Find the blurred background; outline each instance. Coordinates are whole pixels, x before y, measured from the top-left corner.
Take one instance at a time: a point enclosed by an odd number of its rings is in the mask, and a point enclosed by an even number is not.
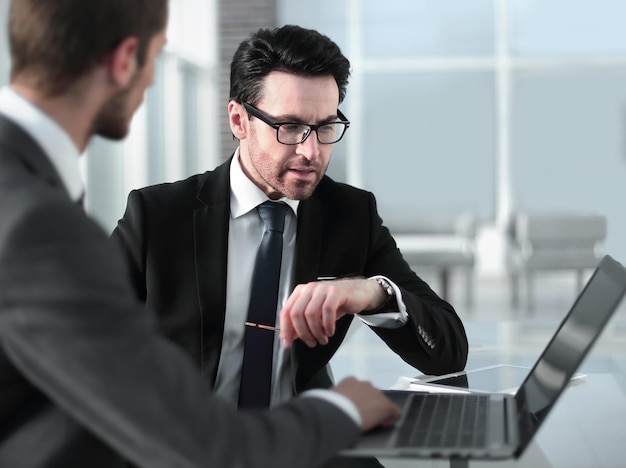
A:
[[[258,28],[294,24],[317,29],[337,42],[353,66],[346,100],[340,107],[352,123],[344,139],[334,147],[329,176],[374,192],[385,224],[390,227],[409,263],[440,294],[451,301],[466,325],[470,344],[469,369],[504,362],[528,367],[537,358],[603,252],[626,263],[626,3],[622,0],[384,0],[170,0],[169,44],[159,59],[154,83],[134,120],[129,137],[119,144],[95,138],[81,162],[87,184],[87,209],[109,233],[122,215],[129,190],[151,184],[173,181],[213,168],[232,155],[235,145],[227,124],[229,64],[237,44]],[[348,339],[332,361],[336,378],[350,374],[369,379],[382,388],[392,385],[399,375],[413,375],[417,372],[394,355],[365,327],[356,320]],[[582,371],[621,372],[620,389],[626,394],[626,312],[624,305]],[[8,83],[10,64],[5,27],[9,0],[0,0],[0,86]],[[557,466],[605,466],[557,443]],[[618,442],[608,450],[618,451]]]
[[[178,179],[211,169],[229,156],[235,146],[227,126],[228,75],[230,59],[237,44],[255,29],[293,23],[319,30],[337,42],[353,64],[352,78],[342,110],[353,123],[345,139],[335,147],[329,174],[334,178],[375,192],[381,214],[391,229],[404,232],[426,223],[448,221],[469,213],[476,222],[476,266],[478,274],[500,273],[506,266],[507,235],[516,212],[592,212],[607,216],[606,252],[626,261],[626,220],[622,203],[626,196],[626,4],[619,0],[319,0],[315,2],[296,2],[285,0],[172,0],[168,47],[159,60],[155,85],[149,90],[145,104],[133,122],[130,138],[121,144],[95,139],[84,162],[88,188],[88,210],[110,231],[122,214],[129,189]],[[0,83],[7,84],[10,61],[4,32],[0,40]],[[0,0],[3,29],[8,0]]]
[[[585,233],[586,253],[569,250],[567,262],[553,255],[538,268],[583,271],[576,263],[584,254],[587,268],[604,252],[626,261],[626,222],[623,205],[626,194],[626,3],[621,0],[320,0],[311,3],[280,0],[171,0],[168,46],[158,61],[155,82],[134,120],[128,140],[118,144],[95,138],[82,161],[87,187],[87,210],[110,232],[123,213],[129,190],[151,184],[172,181],[211,169],[230,156],[236,145],[229,131],[226,113],[230,59],[237,45],[255,29],[293,23],[319,30],[337,42],[353,65],[346,101],[340,106],[352,123],[346,137],[335,147],[329,173],[333,178],[375,192],[382,216],[412,264],[433,271],[441,289],[461,273],[467,273],[465,300],[469,305],[479,295],[477,282],[520,273],[522,280],[531,255],[539,250],[529,242],[532,221],[519,222],[519,216],[568,217],[589,216],[602,218],[596,227],[564,223],[536,229],[548,231],[553,248],[568,233]],[[10,66],[6,34],[0,35],[0,84],[7,84]],[[0,0],[0,24],[5,28],[9,0]]]

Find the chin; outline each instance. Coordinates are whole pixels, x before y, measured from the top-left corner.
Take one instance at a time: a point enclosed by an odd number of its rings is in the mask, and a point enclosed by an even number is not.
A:
[[[307,187],[305,188],[296,188],[285,192],[285,196],[290,199],[294,200],[298,200],[302,201],[308,199],[313,193],[316,187]]]
[[[124,139],[125,139],[128,134],[128,131],[120,132],[106,132],[100,131],[95,133],[97,135],[108,140],[116,141],[120,141]]]
[[[108,125],[103,125],[96,129],[95,134],[102,137],[106,139],[117,141],[124,139],[128,135],[129,131],[129,127],[128,123],[124,124],[121,121],[115,124],[111,123]]]

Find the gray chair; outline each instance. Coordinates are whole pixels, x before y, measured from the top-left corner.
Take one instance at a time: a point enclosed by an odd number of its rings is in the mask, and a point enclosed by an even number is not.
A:
[[[507,259],[511,285],[511,300],[514,307],[519,306],[520,283],[526,284],[526,303],[528,311],[534,308],[534,281],[538,271],[572,270],[576,275],[577,292],[583,288],[583,271],[595,269],[604,252],[604,243],[607,233],[607,220],[605,215],[590,213],[531,213],[521,212],[516,215],[511,226],[508,254]]]
[[[405,259],[413,269],[417,271],[422,268],[434,269],[438,274],[440,282],[440,295],[447,300],[451,299],[449,287],[451,271],[456,270],[463,272],[465,279],[465,302],[468,307],[473,305],[473,290],[475,258],[475,246],[476,226],[475,217],[469,213],[464,213],[452,219],[406,219],[388,224],[393,235]]]

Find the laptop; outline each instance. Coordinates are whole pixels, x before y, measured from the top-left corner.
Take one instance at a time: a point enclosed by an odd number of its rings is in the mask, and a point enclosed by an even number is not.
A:
[[[400,457],[429,458],[499,459],[518,458],[525,450],[612,315],[618,307],[626,290],[626,268],[607,254],[601,261],[546,347],[514,395],[503,393],[437,393],[394,391],[386,392],[403,410],[403,417],[391,428],[378,428],[363,435],[355,446],[342,452],[344,456]]]

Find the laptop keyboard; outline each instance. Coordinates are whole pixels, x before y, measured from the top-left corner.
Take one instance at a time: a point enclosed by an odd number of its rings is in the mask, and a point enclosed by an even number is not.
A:
[[[400,447],[442,447],[447,448],[470,447],[480,447],[485,445],[486,438],[485,429],[489,396],[478,394],[441,394],[429,393],[427,394],[415,394],[406,404],[410,406],[405,409],[406,415],[399,430],[395,446]]]

